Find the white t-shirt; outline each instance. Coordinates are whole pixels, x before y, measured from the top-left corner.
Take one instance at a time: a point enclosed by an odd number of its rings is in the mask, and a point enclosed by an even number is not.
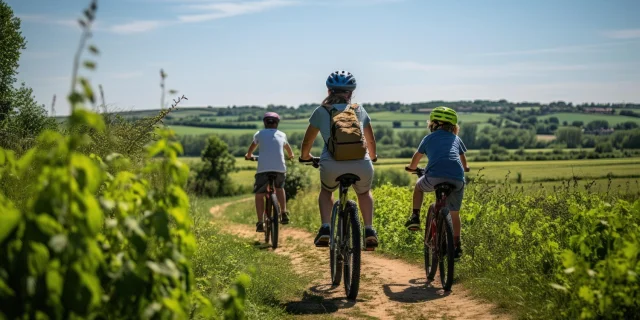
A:
[[[284,154],[284,146],[288,144],[285,133],[276,129],[262,129],[254,134],[253,142],[259,145],[259,155],[257,173],[268,172],[279,172],[286,173],[286,168]]]

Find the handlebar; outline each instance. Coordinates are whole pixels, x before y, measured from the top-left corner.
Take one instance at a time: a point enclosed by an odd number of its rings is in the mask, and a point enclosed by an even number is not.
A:
[[[245,156],[245,160],[248,161],[258,161],[259,156],[253,156],[250,158],[246,158]]]
[[[407,172],[418,175],[418,177],[422,177],[425,173],[425,168],[416,167],[416,169],[410,169],[408,166],[404,168]],[[469,167],[465,167],[467,168],[464,168],[464,172],[470,172],[470,168]]]
[[[298,161],[301,163],[307,163],[307,165],[311,165],[315,168],[318,168],[320,159],[319,157],[313,157],[309,159],[306,159],[306,160],[299,157]]]

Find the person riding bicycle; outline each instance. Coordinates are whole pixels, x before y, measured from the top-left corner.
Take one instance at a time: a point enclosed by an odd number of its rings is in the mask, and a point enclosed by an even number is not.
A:
[[[263,220],[263,215],[265,204],[264,200],[269,180],[268,173],[276,173],[275,185],[275,189],[282,214],[282,224],[289,224],[289,213],[286,208],[286,197],[284,189],[286,173],[286,167],[283,150],[287,151],[289,159],[293,159],[294,155],[286,137],[286,134],[277,129],[280,121],[280,116],[274,112],[266,112],[263,117],[263,121],[265,128],[255,133],[251,144],[244,159],[251,159],[253,151],[260,145],[260,155],[258,159],[258,163],[253,192],[255,193],[255,203],[258,220],[256,224],[256,232],[264,232]]]
[[[376,144],[370,118],[365,109],[357,104],[351,104],[352,93],[356,88],[356,79],[352,74],[346,71],[337,71],[330,74],[326,80],[328,94],[320,107],[316,108],[309,119],[309,125],[306,131],[301,148],[301,160],[308,160],[313,157],[310,153],[313,143],[320,131],[325,144],[320,158],[319,165],[321,181],[321,189],[318,200],[322,224],[314,241],[316,247],[325,247],[329,245],[330,233],[330,223],[332,208],[334,202],[333,193],[339,186],[338,177],[344,174],[353,174],[361,178],[353,186],[357,196],[360,209],[365,225],[365,238],[366,246],[370,248],[376,247],[378,243],[377,233],[372,225],[373,215],[373,198],[370,191],[373,179],[374,171],[370,155],[376,155]],[[342,144],[336,143],[337,136],[332,137],[331,132],[340,131],[343,139],[357,138],[352,144]],[[336,130],[333,126],[339,117],[349,125],[349,130]],[[336,151],[342,154],[336,158]],[[378,158],[374,156],[373,162]]]
[[[423,155],[427,155],[428,163],[425,174],[417,181],[413,196],[413,213],[405,224],[409,231],[417,231],[420,227],[420,209],[422,205],[424,192],[433,192],[437,184],[444,183],[452,184],[456,187],[447,198],[446,204],[451,214],[454,230],[455,256],[456,260],[461,256],[462,252],[460,240],[460,222],[459,211],[461,207],[464,193],[465,181],[464,171],[468,171],[468,167],[465,154],[467,150],[463,142],[458,136],[459,129],[457,113],[451,108],[441,106],[433,109],[431,113],[428,126],[431,133],[424,137],[412,158],[410,165],[404,168],[408,171],[415,171]]]

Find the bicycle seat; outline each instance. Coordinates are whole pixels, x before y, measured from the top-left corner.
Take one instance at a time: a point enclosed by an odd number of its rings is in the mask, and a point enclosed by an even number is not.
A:
[[[334,181],[337,181],[344,185],[351,185],[358,181],[360,181],[360,177],[356,175],[352,174],[344,174],[340,176]]]
[[[437,198],[441,198],[440,197],[443,192],[446,196],[449,196],[450,193],[456,189],[456,186],[450,183],[445,183],[447,182],[443,183],[442,183],[435,185],[436,194]]]

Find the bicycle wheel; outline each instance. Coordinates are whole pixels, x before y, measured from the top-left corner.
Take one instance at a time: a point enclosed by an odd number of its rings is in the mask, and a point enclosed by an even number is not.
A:
[[[358,294],[359,289],[361,262],[361,235],[360,222],[358,216],[358,209],[356,203],[349,199],[345,209],[344,222],[342,226],[344,241],[342,241],[345,245],[342,251],[345,257],[343,270],[344,285],[347,296],[348,299],[355,300]]]
[[[271,220],[271,237],[272,247],[274,250],[278,247],[279,225],[279,216],[280,210],[276,194],[272,194],[270,195],[272,206],[272,213],[270,218]]]
[[[341,228],[342,220],[339,214],[340,203],[338,199],[334,204],[332,211],[331,221],[330,248],[329,252],[330,256],[330,260],[331,280],[333,285],[339,285],[341,281],[343,268],[343,257],[339,249],[340,240]]]
[[[451,290],[454,274],[454,243],[452,219],[447,208],[443,208],[440,212],[438,225],[437,242],[439,246],[439,261],[440,277],[442,285],[445,291]]]
[[[268,244],[270,240],[271,228],[271,218],[270,220],[272,210],[271,199],[268,197],[266,197],[265,210],[263,214],[263,216],[265,243]]]
[[[425,234],[423,246],[424,256],[424,262],[426,277],[427,282],[432,282],[435,278],[435,274],[437,270],[438,263],[438,259],[435,248],[436,248],[434,239],[432,237],[432,219],[434,218],[434,214],[430,206],[425,222],[425,229],[424,227]]]

